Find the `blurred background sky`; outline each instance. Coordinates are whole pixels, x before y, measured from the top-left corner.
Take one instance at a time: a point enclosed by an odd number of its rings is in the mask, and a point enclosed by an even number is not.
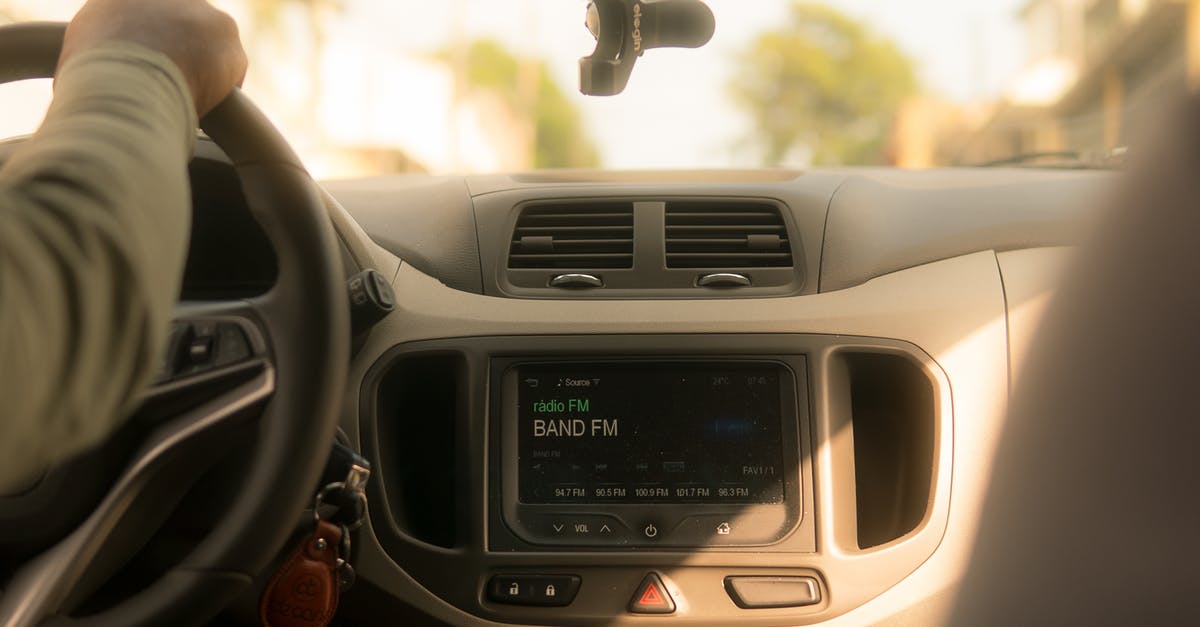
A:
[[[291,139],[317,177],[405,171],[465,172],[590,165],[624,169],[884,164],[917,167],[988,160],[1022,152],[1104,151],[1120,145],[1137,88],[1148,80],[1144,66],[1164,67],[1173,85],[1190,77],[1188,18],[1197,2],[1175,0],[827,0],[819,5],[781,0],[707,0],[718,20],[714,39],[701,50],[651,49],[640,59],[625,94],[605,99],[579,95],[578,59],[590,53],[595,43],[582,24],[587,0],[215,0],[238,19],[252,60],[246,90]],[[0,87],[0,137],[35,129],[49,95],[47,85]],[[0,0],[0,19],[69,19],[82,0]],[[799,52],[831,32],[864,48],[863,55],[822,59],[823,51]],[[782,79],[770,69],[781,58],[799,66],[800,84],[780,95],[773,90]],[[785,39],[774,53],[762,36],[773,31],[810,39]],[[829,70],[846,76],[814,90]],[[1150,30],[1131,45],[1128,30]],[[1106,64],[1119,52],[1115,75]],[[821,24],[820,32],[797,27],[802,24]],[[1064,109],[1068,95],[1080,101]]]

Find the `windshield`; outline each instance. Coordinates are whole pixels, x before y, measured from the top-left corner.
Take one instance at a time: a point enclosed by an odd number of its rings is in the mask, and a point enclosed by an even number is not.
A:
[[[1200,19],[1188,19],[1189,3],[1160,0],[832,0],[822,3],[763,0],[707,0],[718,24],[712,40],[701,49],[652,49],[639,60],[624,94],[594,98],[579,94],[579,58],[591,53],[596,43],[584,24],[587,0],[218,0],[238,20],[252,63],[245,90],[270,115],[318,178],[405,172],[468,173],[557,168],[665,169],[880,165],[914,168],[1006,162],[1024,165],[1095,164],[1125,146],[1160,104],[1183,94],[1200,69]],[[26,133],[35,128],[49,98],[48,81],[3,87],[0,137]],[[0,0],[0,20],[68,19],[83,0]]]

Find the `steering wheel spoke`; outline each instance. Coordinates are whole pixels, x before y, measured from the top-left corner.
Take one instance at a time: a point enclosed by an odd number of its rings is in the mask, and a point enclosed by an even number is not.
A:
[[[144,442],[112,488],[87,520],[63,541],[16,573],[9,592],[24,588],[23,608],[0,608],[0,617],[43,616],[72,607],[120,568],[129,555],[129,548],[146,540],[175,507],[187,486],[218,459],[238,426],[255,419],[274,392],[276,375],[264,329],[252,304],[243,302],[190,304],[178,308],[165,360],[155,384],[145,393],[134,418],[148,429]]]

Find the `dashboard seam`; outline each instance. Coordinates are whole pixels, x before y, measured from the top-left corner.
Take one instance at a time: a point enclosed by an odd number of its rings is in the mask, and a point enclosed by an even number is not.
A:
[[[993,249],[993,255],[995,259],[998,278],[1000,282],[1001,292],[1004,308],[1005,338],[1005,351],[1007,382],[1006,388],[1009,398],[1012,394],[1013,378],[1014,374],[1012,370],[1012,345],[1010,323],[1010,309],[1003,268],[998,257],[998,253]]]
[[[487,283],[484,270],[483,251],[483,235],[479,229],[476,200],[476,196],[473,194],[468,181],[463,180],[462,184],[467,194],[467,197],[470,204],[470,212],[475,238],[475,244],[476,254],[478,262],[477,266],[480,280],[480,286],[481,294],[487,294]]]
[[[817,293],[822,293],[823,267],[830,215],[833,202],[839,192],[849,179],[850,177],[846,176],[839,182],[830,194],[826,205],[823,223],[820,247],[818,252],[817,275]]]

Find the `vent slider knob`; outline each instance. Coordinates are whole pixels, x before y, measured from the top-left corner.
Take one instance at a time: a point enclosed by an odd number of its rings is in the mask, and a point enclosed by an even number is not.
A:
[[[522,252],[541,253],[549,253],[554,252],[554,240],[553,236],[533,236],[525,235],[520,238],[519,243]]]
[[[697,285],[701,287],[727,288],[736,287],[747,287],[752,285],[751,279],[746,275],[735,273],[711,273],[700,276],[697,281]]]
[[[784,247],[784,241],[780,236],[773,234],[749,234],[747,237],[747,247],[751,250],[776,250]]]
[[[599,277],[594,275],[581,273],[567,273],[554,276],[549,283],[549,287],[568,288],[599,288],[604,286],[603,280]]]

